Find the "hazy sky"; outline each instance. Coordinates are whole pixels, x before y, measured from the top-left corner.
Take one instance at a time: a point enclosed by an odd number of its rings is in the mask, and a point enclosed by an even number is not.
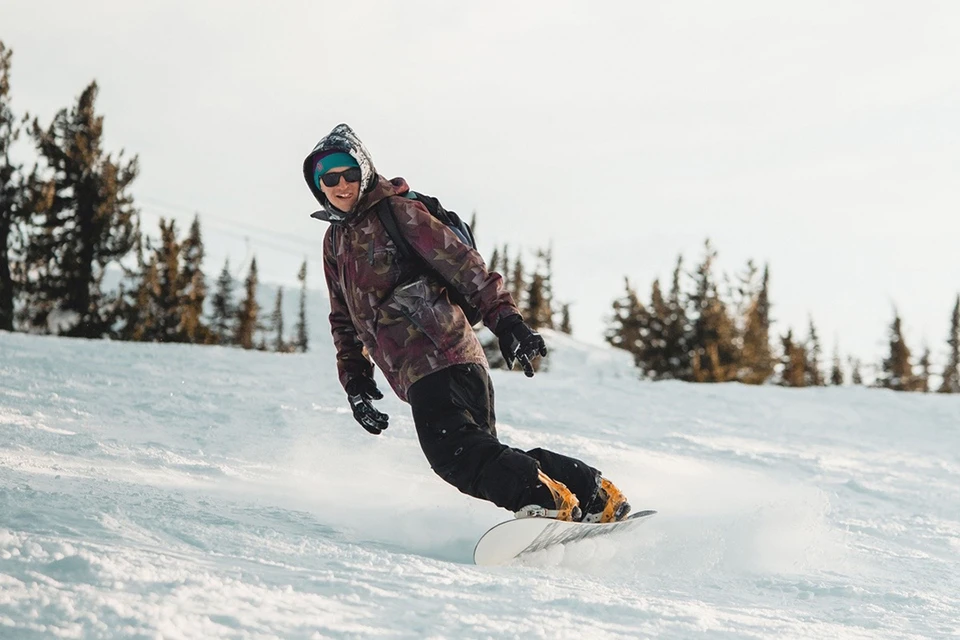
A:
[[[599,342],[611,301],[621,294],[625,274],[647,295],[653,278],[668,280],[678,253],[693,267],[708,236],[720,253],[719,268],[737,272],[749,258],[770,264],[776,329],[805,332],[809,314],[818,325],[828,357],[837,337],[842,350],[871,360],[882,352],[894,303],[899,307],[914,351],[926,340],[941,363],[950,311],[960,285],[960,2],[559,2],[384,2],[153,0],[107,1],[2,0],[0,38],[13,50],[12,91],[14,109],[31,111],[46,125],[57,109],[71,105],[90,79],[98,80],[108,148],[139,154],[142,171],[134,190],[151,231],[159,215],[176,216],[184,228],[199,210],[209,245],[208,272],[217,273],[227,252],[235,266],[255,250],[263,279],[292,283],[303,255],[311,256],[312,285],[322,289],[318,256],[324,225],[307,218],[316,205],[301,178],[301,159],[339,121],[353,125],[384,175],[401,177],[464,214],[477,209],[479,243],[485,255],[504,242],[530,249],[553,242],[557,296],[572,303],[576,334]]]

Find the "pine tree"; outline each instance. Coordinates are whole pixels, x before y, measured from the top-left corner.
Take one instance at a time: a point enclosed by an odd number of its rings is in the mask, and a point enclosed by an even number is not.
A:
[[[655,280],[652,286],[650,304],[646,316],[646,324],[640,358],[648,376],[656,380],[669,378],[672,371],[672,364],[670,360],[671,350],[667,337],[667,333],[671,311],[668,304],[661,291],[659,280]]]
[[[698,382],[726,382],[736,378],[740,354],[736,346],[736,328],[728,313],[725,303],[720,299],[712,273],[713,263],[717,255],[708,239],[705,243],[705,256],[695,275],[696,291],[690,297],[690,305],[694,314],[693,327],[693,379]]]
[[[133,340],[134,329],[139,319],[139,310],[137,304],[138,292],[142,286],[145,269],[144,240],[140,231],[135,241],[135,247],[133,252],[135,256],[135,266],[122,265],[123,276],[119,285],[120,297],[120,308],[119,312],[120,324],[116,337],[123,342]]]
[[[24,224],[26,216],[26,187],[20,164],[14,164],[10,156],[11,148],[19,137],[22,126],[10,107],[10,73],[12,53],[0,40],[0,330],[12,331],[14,327],[14,303],[19,287],[15,274],[21,270],[19,266],[22,262]]]
[[[743,334],[743,347],[740,364],[739,380],[747,384],[763,384],[774,374],[774,360],[771,350],[769,333],[770,325],[769,278],[769,267],[765,266],[760,288],[750,296],[750,302],[747,308]]]
[[[488,269],[491,272],[499,272],[500,266],[500,259],[499,248],[495,247],[494,248],[490,258]]]
[[[149,239],[138,237],[136,250],[138,271],[126,274],[134,281],[131,300],[127,295],[123,296],[124,303],[122,311],[123,326],[119,337],[124,340],[151,342],[160,341],[162,334],[160,329],[162,312],[159,306],[160,294],[160,280],[157,253],[153,249]]]
[[[947,342],[949,349],[948,360],[942,374],[942,383],[938,389],[938,393],[960,393],[960,295],[958,295],[952,312],[949,335]]]
[[[915,383],[910,359],[911,354],[902,334],[902,323],[898,312],[894,309],[895,317],[890,329],[889,340],[889,356],[883,360],[881,367],[881,376],[877,382],[878,386],[899,391],[911,390]]]
[[[564,303],[561,307],[561,321],[559,331],[566,334],[572,334],[572,327],[570,313],[570,303]]]
[[[507,244],[504,244],[502,253],[499,260],[500,264],[500,268],[498,272],[501,274],[504,287],[509,290],[511,286],[511,277],[509,252],[509,248]]]
[[[115,160],[103,151],[103,117],[96,114],[95,104],[98,88],[94,81],[83,91],[73,109],[60,111],[46,131],[34,120],[32,131],[40,155],[52,175],[54,196],[48,207],[38,215],[39,232],[31,236],[28,249],[30,323],[33,327],[80,337],[99,337],[110,334],[121,309],[120,298],[102,293],[101,286],[107,266],[119,262],[134,249],[137,231],[137,213],[128,190],[138,173],[137,157],[125,162],[123,150]]]
[[[271,317],[271,324],[274,334],[274,351],[279,352],[287,352],[287,346],[284,337],[284,324],[282,308],[283,302],[283,287],[279,287],[277,292],[274,310]]]
[[[184,342],[184,335],[182,329],[182,297],[183,299],[181,272],[181,245],[177,238],[175,220],[167,221],[161,217],[160,222],[160,241],[155,251],[159,280],[159,293],[156,306],[160,309],[159,324],[159,340],[163,342]]]
[[[681,254],[677,260],[672,278],[671,290],[666,302],[666,310],[657,314],[664,327],[663,334],[665,357],[667,368],[660,376],[665,379],[693,380],[692,344],[693,340],[693,328],[682,299],[682,291],[680,279],[683,272],[683,260]]]
[[[295,349],[301,352],[308,351],[308,335],[306,313],[307,285],[307,261],[305,259],[298,273],[298,280],[301,284],[298,321],[296,327],[296,336]]]
[[[185,341],[191,343],[205,343],[211,341],[210,330],[203,322],[204,308],[207,291],[205,276],[202,269],[204,250],[199,216],[195,216],[188,235],[182,244],[181,288],[182,292],[181,309],[182,333]]]
[[[756,290],[757,269],[752,259],[749,259],[743,270],[735,274],[735,283],[727,273],[722,274],[726,298],[732,315],[744,318]]]
[[[864,383],[861,371],[862,364],[859,358],[849,357],[849,364],[851,371],[851,385],[863,385]]]
[[[545,251],[541,250],[537,252],[537,267],[528,284],[526,291],[526,308],[523,314],[526,321],[533,329],[554,328],[552,300],[552,264],[551,249]]]
[[[524,294],[527,288],[524,270],[521,256],[518,252],[512,271],[512,280],[510,284],[510,291],[516,305],[520,308],[524,308],[525,302]]]
[[[806,370],[808,359],[805,347],[794,341],[792,330],[788,330],[787,334],[782,337],[781,341],[783,354],[782,359],[782,367],[780,385],[794,387],[803,387],[807,385],[808,378]]]
[[[649,321],[649,316],[639,297],[627,278],[625,278],[625,295],[613,303],[613,315],[605,333],[605,338],[607,342],[616,347],[624,349],[633,354],[635,363],[647,374],[643,359],[644,341]]]
[[[552,243],[546,250],[540,250],[538,254],[542,275],[542,282],[541,287],[543,300],[540,313],[542,317],[542,322],[541,327],[553,329],[556,327],[554,318],[556,311],[554,303],[553,274]]]
[[[526,322],[532,329],[537,330],[545,327],[549,328],[549,324],[546,321],[546,313],[547,305],[544,293],[544,279],[542,275],[535,273],[530,280],[527,290],[526,301],[527,299],[527,306],[523,313]]]
[[[840,356],[839,347],[835,346],[830,377],[830,383],[834,386],[842,386],[844,383],[844,378]]]
[[[914,383],[910,390],[924,393],[928,393],[930,390],[929,382],[930,384],[931,353],[929,348],[924,344],[924,351],[918,364],[921,372],[915,378]]]
[[[235,334],[234,323],[237,316],[237,311],[233,301],[233,294],[235,283],[234,279],[230,272],[229,261],[227,257],[217,281],[217,287],[212,300],[212,315],[210,321],[210,326],[214,340],[217,344],[226,345],[233,344]]]
[[[825,382],[823,378],[821,366],[822,349],[819,337],[814,324],[812,317],[809,320],[809,328],[806,351],[808,359],[805,368],[806,386],[824,386]]]
[[[240,304],[237,314],[237,321],[235,337],[235,343],[248,350],[254,348],[255,333],[258,327],[259,306],[256,301],[256,296],[258,284],[258,278],[256,258],[254,257],[251,262],[247,278],[245,282],[245,296]]]
[[[746,328],[746,323],[750,309],[753,305],[760,288],[758,281],[759,271],[751,258],[747,263],[742,271],[736,274],[736,282],[732,282],[729,276],[725,273],[721,276],[725,286],[725,295],[721,295],[727,302],[728,310],[733,320],[737,330],[738,346],[742,350],[742,341]]]
[[[156,256],[152,256],[146,265],[140,287],[137,294],[137,305],[138,313],[136,322],[133,326],[132,339],[136,341],[153,342],[161,341],[164,337],[163,328],[163,310],[158,303],[161,294],[160,271]]]

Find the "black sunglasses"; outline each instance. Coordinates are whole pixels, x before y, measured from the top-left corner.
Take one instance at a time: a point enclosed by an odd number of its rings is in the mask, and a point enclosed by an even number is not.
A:
[[[340,181],[341,175],[347,183],[355,183],[361,181],[361,169],[358,167],[352,167],[339,172],[329,172],[323,175],[321,178],[322,183],[328,187],[335,187]]]

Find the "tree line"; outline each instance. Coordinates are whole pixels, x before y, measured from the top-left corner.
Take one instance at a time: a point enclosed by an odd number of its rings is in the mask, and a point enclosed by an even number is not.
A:
[[[140,215],[129,189],[139,173],[138,158],[106,152],[103,143],[104,117],[96,112],[97,83],[87,86],[72,107],[61,109],[46,127],[27,114],[16,116],[10,102],[11,53],[0,40],[0,330],[137,341],[232,345],[248,349],[304,352],[308,347],[306,312],[306,260],[297,275],[301,286],[299,314],[292,335],[286,333],[283,315],[283,288],[278,290],[272,314],[264,314],[257,303],[258,267],[254,256],[241,283],[234,278],[227,258],[210,295],[202,267],[204,251],[199,215],[182,238],[175,221],[161,218],[156,236],[142,232]],[[783,335],[771,336],[770,267],[759,268],[751,262],[733,278],[713,275],[716,252],[707,240],[704,259],[688,274],[680,256],[667,289],[656,280],[646,303],[626,278],[623,296],[614,301],[606,341],[629,351],[644,378],[707,382],[772,383],[792,387],[864,383],[861,360],[848,356],[845,366],[836,348],[830,364],[825,363],[821,342],[812,318],[803,337],[790,328]],[[553,248],[537,249],[532,269],[525,264],[523,252],[504,245],[493,250],[488,267],[500,274],[531,327],[571,333],[570,304],[557,299],[553,289]],[[889,331],[889,352],[879,366],[874,385],[904,391],[931,391],[931,352],[926,347],[918,359],[905,342],[900,315],[896,310]],[[935,391],[960,394],[960,295],[953,310],[947,345],[948,358]],[[29,169],[14,161],[12,151],[22,136],[35,147],[37,162]],[[495,339],[485,346],[492,367],[503,365]],[[104,286],[108,271],[120,274],[118,286]],[[242,283],[239,300],[234,293]]]
[[[780,336],[771,335],[770,273],[768,264],[761,270],[751,261],[731,279],[725,273],[719,280],[713,272],[717,253],[707,239],[703,259],[689,274],[684,271],[682,255],[677,260],[668,291],[655,279],[648,302],[643,302],[634,285],[626,278],[624,295],[614,301],[605,337],[609,343],[630,352],[643,377],[653,380],[673,379],[696,382],[739,382],[756,385],[769,383],[793,387],[864,384],[861,360],[849,356],[846,368],[836,347],[829,364],[825,363],[821,341],[812,317],[803,337],[790,328]],[[946,346],[947,360],[940,372],[940,384],[933,390],[931,352],[927,346],[917,359],[903,336],[901,316],[896,309],[889,328],[889,351],[880,363],[874,386],[901,391],[960,393],[960,294],[953,307]],[[849,380],[843,371],[849,369]]]
[[[258,282],[256,257],[249,266],[240,300],[234,300],[235,282],[226,261],[209,304],[203,267],[204,249],[199,217],[195,218],[186,236],[181,238],[174,221],[161,218],[156,237],[142,233],[139,211],[129,190],[139,172],[138,158],[106,152],[103,145],[104,117],[96,112],[97,82],[86,87],[72,107],[61,109],[46,127],[27,114],[17,117],[10,105],[11,52],[0,40],[0,330],[136,341],[231,345],[288,352],[307,350],[306,299],[306,260],[298,275],[301,285],[300,314],[292,337],[285,334],[282,313],[283,290],[279,288],[273,313],[265,318],[256,301]],[[34,145],[37,160],[30,170],[13,160],[13,149],[23,135]],[[119,287],[104,285],[110,271],[119,274]]]

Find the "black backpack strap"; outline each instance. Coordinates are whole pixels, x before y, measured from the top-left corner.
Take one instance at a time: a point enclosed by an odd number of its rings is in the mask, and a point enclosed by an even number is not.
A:
[[[424,273],[433,273],[439,281],[446,283],[451,301],[461,307],[470,325],[477,325],[482,319],[479,310],[469,304],[463,295],[458,291],[418,255],[414,255],[414,251],[407,238],[399,229],[395,216],[386,197],[377,206],[377,214],[388,235],[396,245],[399,256],[406,262],[414,265],[408,281]],[[436,198],[414,193],[412,198],[417,200],[426,207],[429,213],[446,225],[463,241],[474,247],[471,230],[456,215],[443,209]],[[459,227],[455,228],[450,226],[451,215]],[[466,228],[466,232],[458,231],[460,227]]]
[[[391,239],[397,248],[398,252],[403,259],[409,260],[413,253],[413,251],[407,239],[400,230],[387,197],[377,204],[377,214],[388,235]]]
[[[337,224],[331,224],[330,240],[331,250],[333,257],[336,258],[337,256],[337,234],[339,229]]]

